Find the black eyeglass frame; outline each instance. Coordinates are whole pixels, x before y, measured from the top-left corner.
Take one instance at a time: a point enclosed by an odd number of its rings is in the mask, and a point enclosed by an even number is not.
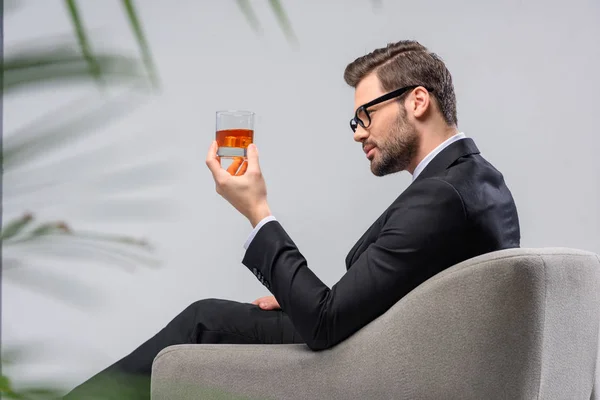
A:
[[[385,94],[373,100],[358,107],[353,118],[350,121],[350,127],[354,133],[359,125],[366,129],[371,123],[371,118],[367,109],[373,106],[381,103],[388,100],[401,96],[410,90],[414,89],[421,86],[428,90],[429,92],[433,92],[433,90],[423,85],[412,85],[400,88],[393,91]],[[358,117],[359,112],[363,111],[368,121],[366,124],[362,119]]]

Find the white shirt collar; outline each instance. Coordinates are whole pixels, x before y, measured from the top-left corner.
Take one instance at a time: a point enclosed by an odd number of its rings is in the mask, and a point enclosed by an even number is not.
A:
[[[419,163],[415,169],[412,178],[413,182],[418,176],[425,168],[434,157],[451,144],[458,140],[466,138],[466,135],[461,132],[454,135],[449,138],[439,145],[432,151]]]

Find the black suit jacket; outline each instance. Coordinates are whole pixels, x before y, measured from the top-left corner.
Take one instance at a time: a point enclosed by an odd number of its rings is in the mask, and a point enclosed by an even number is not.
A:
[[[517,211],[513,198],[504,181],[502,174],[483,158],[472,139],[468,138],[456,141],[440,152],[408,187],[371,226],[350,251],[346,259],[347,272],[330,290],[308,267],[307,262],[291,239],[277,221],[268,222],[257,233],[247,250],[243,262],[273,294],[308,346],[314,350],[326,349],[342,341],[385,312],[407,293],[432,276],[453,265],[478,255],[501,249],[520,247],[520,232]]]

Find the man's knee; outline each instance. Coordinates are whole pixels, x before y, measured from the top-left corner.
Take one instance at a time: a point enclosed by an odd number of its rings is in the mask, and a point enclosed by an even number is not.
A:
[[[191,317],[197,321],[204,321],[208,323],[215,321],[218,322],[224,318],[234,317],[245,314],[246,312],[246,308],[250,305],[230,300],[211,298],[197,300],[191,304],[181,313]]]
[[[244,320],[248,312],[247,309],[249,305],[235,301],[212,298],[208,298],[192,302],[182,313],[182,317],[186,325],[193,327],[194,331],[219,331],[232,324]]]
[[[198,300],[190,304],[184,311],[184,312],[188,313],[192,313],[196,314],[200,312],[201,313],[209,312],[217,307],[221,300],[214,298],[209,298],[205,299]]]

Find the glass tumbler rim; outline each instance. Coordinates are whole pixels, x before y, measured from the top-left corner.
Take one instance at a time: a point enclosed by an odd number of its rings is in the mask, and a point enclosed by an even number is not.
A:
[[[251,111],[246,110],[226,109],[228,110],[220,110],[216,111],[216,115],[224,115],[239,116],[244,117],[253,116],[256,114],[255,113]]]

